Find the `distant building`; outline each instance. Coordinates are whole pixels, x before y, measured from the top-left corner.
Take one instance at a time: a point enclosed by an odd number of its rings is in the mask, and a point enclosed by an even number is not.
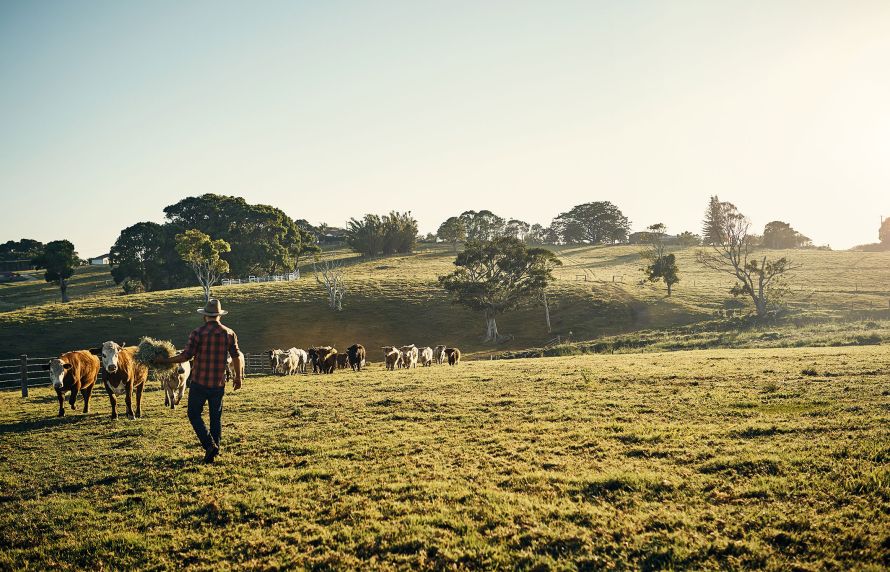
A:
[[[91,258],[89,260],[89,265],[93,266],[97,266],[106,265],[110,264],[110,254],[105,254],[97,257]]]

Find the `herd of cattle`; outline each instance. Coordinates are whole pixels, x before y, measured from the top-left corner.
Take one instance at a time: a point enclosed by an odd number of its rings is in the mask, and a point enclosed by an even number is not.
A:
[[[307,351],[294,347],[287,350],[273,349],[267,352],[272,373],[280,375],[294,375],[308,372],[310,366],[313,373],[333,373],[337,370],[350,368],[355,371],[361,371],[366,364],[366,349],[360,344],[353,344],[343,354],[331,346],[310,347]],[[440,345],[435,348],[427,347],[419,348],[412,344],[407,346],[383,346],[384,362],[387,370],[416,368],[419,362],[422,366],[430,366],[434,363],[442,364],[446,361],[451,365],[457,365],[460,360],[460,350]]]
[[[117,418],[117,399],[124,395],[127,417],[131,419],[141,417],[142,394],[149,376],[149,368],[136,359],[137,346],[126,346],[109,340],[99,348],[67,352],[43,365],[43,369],[47,370],[58,398],[59,407],[58,416],[64,416],[65,393],[70,392],[69,405],[74,410],[78,392],[83,396],[84,413],[88,413],[92,391],[101,370],[103,383],[110,400],[112,420]],[[330,346],[313,347],[308,349],[269,350],[268,355],[272,372],[281,375],[307,373],[310,366],[314,373],[333,373],[338,369],[350,368],[360,372],[366,364],[366,350],[361,344],[353,344],[343,354]],[[402,368],[416,368],[418,364],[429,367],[434,363],[456,365],[460,362],[460,349],[443,346],[418,348],[413,345],[399,347],[383,346],[384,361],[387,371]],[[184,394],[191,367],[190,362],[185,362],[168,371],[158,372],[162,387],[165,392],[165,405],[174,408],[179,404]],[[227,375],[233,376],[231,357]],[[241,353],[242,377],[245,359]]]

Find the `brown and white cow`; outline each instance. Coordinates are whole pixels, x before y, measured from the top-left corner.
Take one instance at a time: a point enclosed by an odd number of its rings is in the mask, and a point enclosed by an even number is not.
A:
[[[191,372],[191,362],[187,361],[179,364],[175,364],[175,368],[168,372],[164,372],[161,377],[161,383],[165,393],[165,405],[173,409],[179,404],[183,396],[185,389],[187,380]]]
[[[429,347],[425,347],[420,350],[419,360],[422,366],[427,367],[432,365],[433,361],[433,349]]]
[[[401,366],[402,355],[400,350],[393,346],[383,346],[382,349],[384,353],[384,360],[386,369],[392,371]]]
[[[339,355],[337,350],[334,348],[330,348],[327,352],[321,359],[321,373],[326,373],[331,374],[335,372],[338,366],[338,359]]]
[[[449,365],[454,366],[458,364],[460,360],[461,354],[460,350],[457,348],[446,348],[445,352],[448,357],[448,361]]]
[[[402,367],[408,369],[417,367],[418,355],[418,348],[413,344],[400,348],[402,355]]]
[[[80,391],[84,401],[84,414],[88,413],[90,399],[100,367],[100,360],[88,350],[79,350],[62,354],[59,358],[51,359],[48,363],[43,365],[43,369],[49,372],[50,379],[58,397],[59,407],[58,417],[64,416],[64,394],[70,390],[69,401],[71,408],[75,409],[76,396]]]
[[[148,375],[148,370],[147,366],[137,361],[135,355],[137,350],[136,346],[125,347],[112,341],[103,342],[102,348],[89,350],[100,357],[102,373],[105,387],[108,393],[112,408],[111,419],[117,419],[117,396],[125,395],[126,411],[128,419],[140,418],[142,414],[141,409],[142,395]],[[134,411],[133,404],[134,392],[136,402]]]

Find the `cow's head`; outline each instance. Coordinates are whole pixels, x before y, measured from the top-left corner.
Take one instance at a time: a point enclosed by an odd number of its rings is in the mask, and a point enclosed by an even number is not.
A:
[[[90,350],[94,355],[98,355],[101,363],[101,367],[109,373],[115,373],[119,368],[119,355],[125,344],[118,344],[112,341],[108,341],[103,343],[102,347],[98,349],[94,349]]]
[[[43,369],[49,372],[50,379],[54,389],[63,389],[65,373],[73,367],[68,363],[58,358],[50,360],[48,363],[43,365]]]

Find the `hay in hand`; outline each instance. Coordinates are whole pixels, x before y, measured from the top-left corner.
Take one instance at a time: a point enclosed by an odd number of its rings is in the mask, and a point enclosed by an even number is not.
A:
[[[165,371],[170,371],[178,365],[174,364],[155,363],[155,359],[159,357],[172,357],[177,354],[175,347],[170,341],[162,340],[157,340],[146,336],[141,339],[134,358],[139,362],[147,366],[150,370]]]

